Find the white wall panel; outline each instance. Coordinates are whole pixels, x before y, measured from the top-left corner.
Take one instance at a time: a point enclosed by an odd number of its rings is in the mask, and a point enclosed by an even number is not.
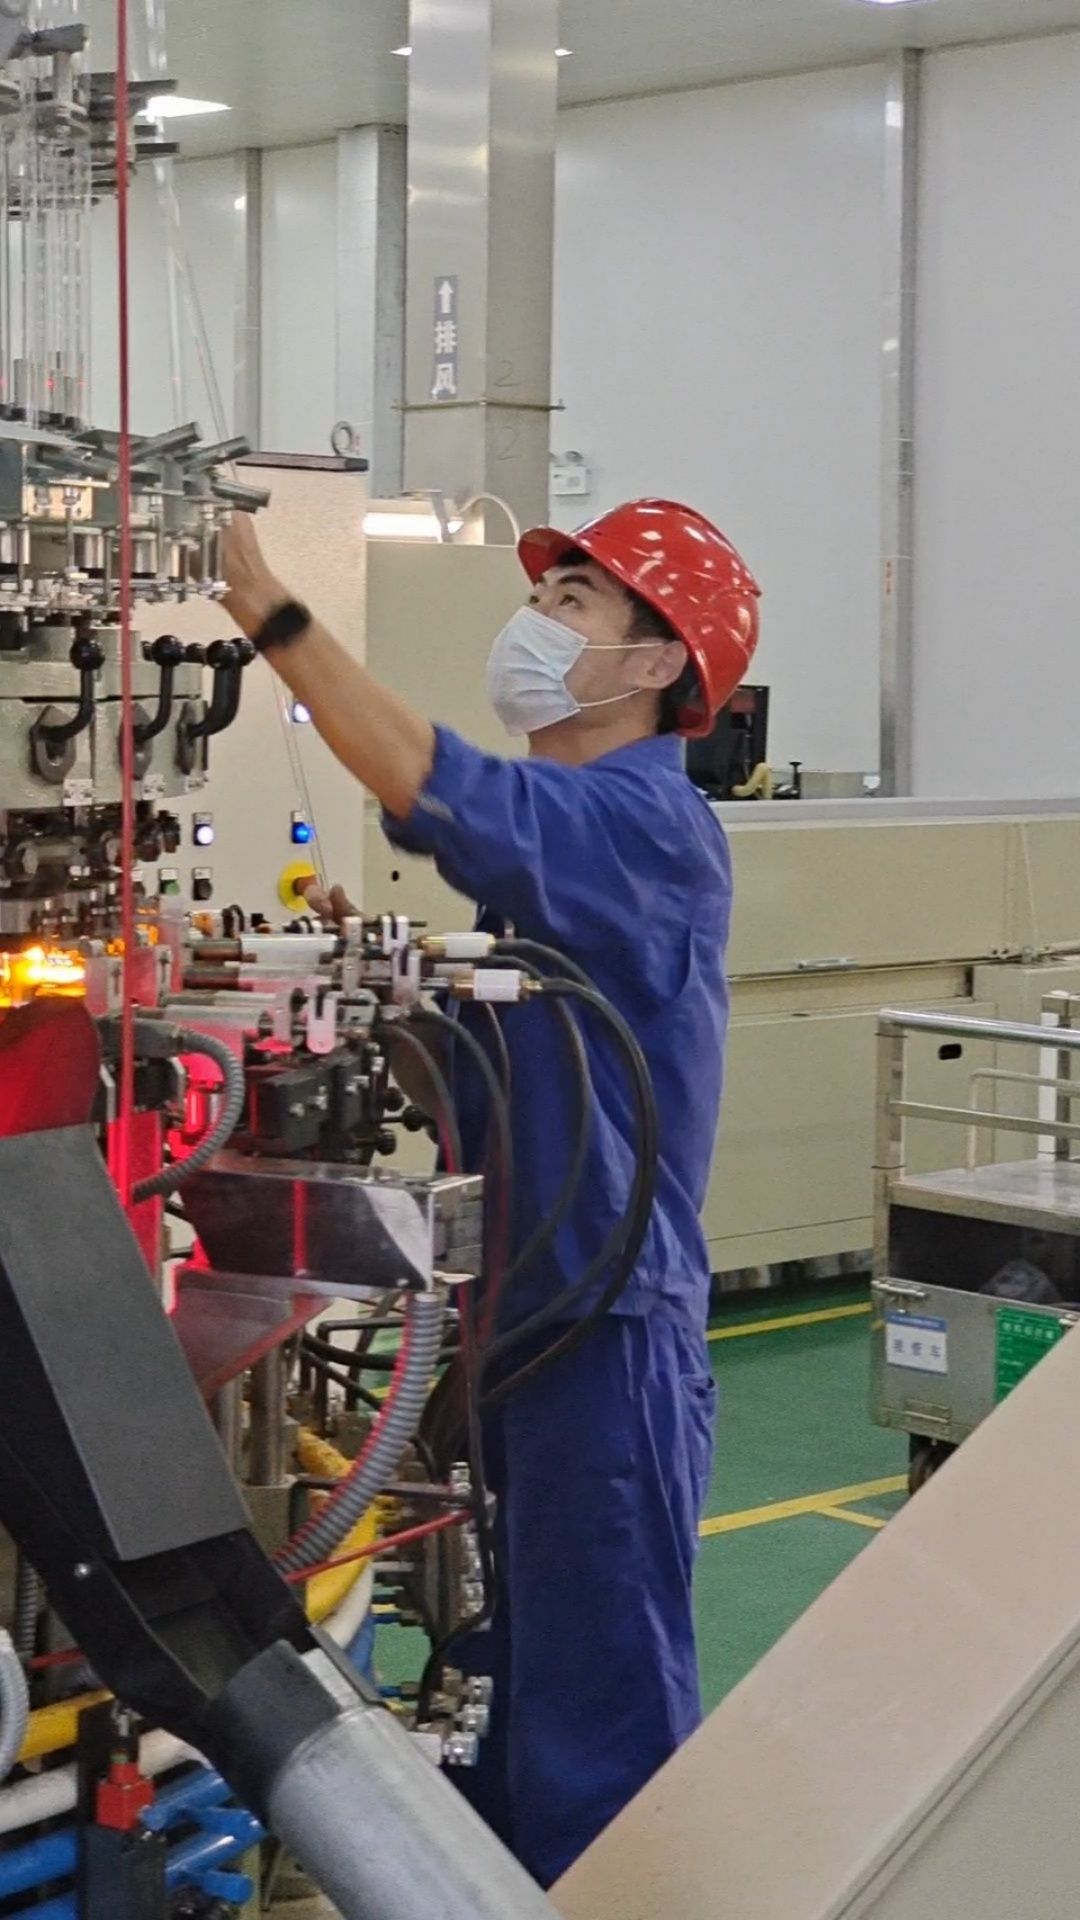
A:
[[[1076,563],[1080,503],[1080,34],[1006,46],[944,53],[927,60],[920,218],[921,242],[916,453],[915,779],[917,791],[930,795],[1051,796],[1077,792],[1080,778],[1080,575]]]
[[[335,285],[337,254],[337,157],[334,143],[267,153],[264,157],[263,192],[263,442],[266,451],[327,453],[335,417]]]
[[[156,432],[185,418],[196,419],[208,436],[217,437],[216,411],[209,389],[214,378],[221,391],[225,432],[231,431],[233,415],[233,267],[237,227],[235,162],[229,157],[181,163],[174,168],[176,199],[180,214],[179,258],[189,266],[187,276],[178,266],[177,283],[181,361],[180,392],[174,387],[170,351],[169,256],[170,200],[159,189],[152,173],[144,168],[132,187],[129,246],[131,287],[132,421],[137,432]],[[118,426],[116,207],[110,200],[97,206],[93,215],[92,412],[97,425]]]
[[[856,770],[877,767],[880,496],[883,133],[882,70],[868,67],[563,113],[560,124],[555,311],[555,395],[567,408],[553,419],[553,446],[581,450],[595,475],[590,499],[555,503],[564,525],[639,492],[682,498],[713,516],[742,548],[764,586],[763,642],[754,674],[774,687],[773,759],[797,757],[814,766]]]

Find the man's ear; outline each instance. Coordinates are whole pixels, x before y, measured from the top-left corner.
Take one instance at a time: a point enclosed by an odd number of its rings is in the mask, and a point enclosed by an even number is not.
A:
[[[640,653],[641,669],[640,683],[642,691],[661,692],[678,680],[686,667],[688,656],[685,646],[679,641],[666,642],[658,641],[655,650]]]

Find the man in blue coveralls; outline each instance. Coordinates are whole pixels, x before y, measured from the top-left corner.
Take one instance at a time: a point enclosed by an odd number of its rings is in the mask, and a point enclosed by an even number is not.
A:
[[[532,596],[494,643],[488,693],[509,732],[528,737],[529,758],[502,762],[432,723],[367,674],[268,570],[248,517],[239,514],[228,544],[229,611],[297,697],[334,753],[381,802],[394,844],[434,859],[443,878],[482,907],[483,924],[561,949],[621,1012],[643,1048],[655,1089],[660,1138],[657,1195],[637,1266],[615,1305],[574,1351],[538,1372],[491,1417],[485,1437],[492,1483],[500,1498],[501,1592],[484,1657],[496,1680],[496,1713],[470,1797],[542,1885],[551,1885],[698,1725],[700,1706],[691,1599],[692,1572],[712,1453],[714,1389],[705,1338],[710,1274],[700,1219],[720,1107],[728,1001],[724,967],[731,903],[729,849],[712,811],[684,774],[679,736],[704,734],[747,670],[757,641],[759,588],[728,540],[695,511],[650,499],[617,508],[571,536],[545,528],[526,534],[519,548]],[[597,1021],[583,1022],[593,1090],[593,1126],[577,1203],[542,1263],[511,1282],[501,1324],[519,1322],[577,1281],[624,1213],[633,1173],[634,1116],[628,1085]],[[514,1230],[517,1245],[556,1202],[567,1172],[580,1096],[568,1056],[539,1007],[523,1006],[505,1022],[513,1072]],[[488,1110],[478,1081],[456,1083],[466,1164],[481,1164]],[[595,1289],[569,1311],[595,1306]]]

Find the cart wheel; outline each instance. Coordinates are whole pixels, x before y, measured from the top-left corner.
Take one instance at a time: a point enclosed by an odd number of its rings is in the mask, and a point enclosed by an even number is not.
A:
[[[957,1449],[954,1444],[913,1437],[910,1446],[909,1471],[909,1498],[918,1493]]]

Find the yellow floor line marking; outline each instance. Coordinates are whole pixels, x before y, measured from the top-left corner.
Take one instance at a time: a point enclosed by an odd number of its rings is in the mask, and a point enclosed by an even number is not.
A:
[[[706,1336],[711,1343],[750,1337],[767,1333],[840,1321],[871,1315],[871,1305],[866,1303],[813,1311],[784,1317],[711,1329]]]
[[[699,1532],[704,1539],[821,1511],[823,1507],[837,1508],[904,1491],[908,1485],[906,1476],[896,1476],[854,1486],[816,1493],[784,1502],[776,1502],[757,1508],[713,1517],[702,1522]]]
[[[821,1516],[833,1520],[840,1521],[875,1531],[884,1529],[886,1521],[878,1517],[847,1509],[823,1505],[817,1509]]]

